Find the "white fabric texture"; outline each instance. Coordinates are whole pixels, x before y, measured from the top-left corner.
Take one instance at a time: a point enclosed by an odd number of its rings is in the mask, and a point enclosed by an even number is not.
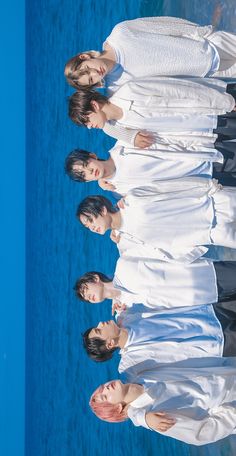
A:
[[[108,76],[108,86],[109,90],[114,92],[118,86],[130,79],[155,75],[184,76],[197,76],[202,77],[206,75],[211,69],[214,52],[210,44],[206,39],[212,32],[212,26],[201,27],[188,21],[181,19],[166,17],[151,17],[122,22],[116,25],[106,40],[106,42],[115,50],[117,63],[123,67],[122,79],[112,80],[110,86]]]
[[[235,248],[235,228],[225,222],[225,213],[234,221],[233,226],[235,225],[236,215],[234,202],[236,190],[232,187],[230,192],[216,184],[214,180],[201,177],[189,177],[180,179],[158,182],[131,190],[124,199],[125,208],[120,210],[122,222],[119,231],[133,237],[134,241],[162,249],[177,258],[191,252],[197,246],[203,246],[215,242],[211,237],[211,230],[217,223],[218,229],[225,233],[229,227],[227,238],[222,240],[220,245],[227,247]],[[217,202],[222,198],[228,202],[228,208],[221,210],[222,205]]]
[[[115,186],[115,191],[122,195],[126,195],[128,191],[133,188],[141,186],[145,183],[148,184],[154,181],[168,179],[184,177],[194,175],[212,176],[212,163],[198,159],[191,159],[191,153],[186,153],[188,159],[184,160],[178,160],[178,154],[172,154],[173,159],[171,159],[163,154],[161,158],[156,155],[155,150],[151,148],[147,150],[143,149],[138,150],[134,148],[126,148],[121,145],[117,144],[110,150],[110,155],[114,163],[116,170],[112,177],[106,180]]]
[[[177,421],[164,435],[180,440],[189,444],[200,445],[214,442],[236,432],[236,358],[207,358],[200,360],[189,360],[161,368],[148,370],[132,381],[145,385],[145,392],[129,405],[128,416],[136,426],[143,426],[149,429],[145,418],[147,412],[166,412]]]
[[[176,307],[188,307],[214,303],[218,301],[218,296],[216,276],[214,265],[212,262],[202,259],[187,265],[170,263],[162,261],[122,257],[117,261],[113,283],[115,287],[120,290],[121,294],[119,300],[128,307],[132,306],[136,303],[142,303],[147,307],[156,310],[161,310]]]
[[[223,31],[217,31],[210,34],[208,38],[209,42],[213,44],[217,50],[220,60],[219,69],[214,73],[214,77],[232,78],[236,76],[236,34],[231,33]]]
[[[120,373],[127,373],[128,376],[135,376],[148,369],[152,369],[166,363],[170,363],[180,361],[191,358],[199,358],[213,356],[223,356],[224,338],[221,326],[217,318],[211,305],[172,309],[149,313],[147,312],[137,312],[135,308],[122,312],[118,320],[118,324],[128,330],[128,338],[124,347],[120,351],[121,358],[118,369]]]

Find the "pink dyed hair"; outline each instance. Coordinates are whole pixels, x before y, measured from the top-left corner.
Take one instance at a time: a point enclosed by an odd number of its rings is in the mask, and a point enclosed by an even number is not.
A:
[[[121,412],[120,409],[120,404],[112,404],[108,402],[96,402],[96,398],[97,394],[102,392],[103,386],[102,384],[101,386],[96,389],[92,395],[90,399],[89,404],[92,410],[96,416],[102,420],[109,422],[121,422],[126,420],[127,418],[127,412],[123,408]]]

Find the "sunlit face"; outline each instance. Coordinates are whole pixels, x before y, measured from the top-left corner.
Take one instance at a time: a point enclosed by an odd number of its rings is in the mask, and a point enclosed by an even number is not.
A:
[[[83,298],[87,301],[91,303],[97,303],[101,302],[105,299],[104,292],[104,285],[102,281],[98,278],[96,282],[90,282],[85,285],[82,291]]]
[[[92,58],[88,58],[81,63],[79,69],[82,73],[78,78],[78,83],[83,86],[90,86],[92,85],[101,83],[102,80],[104,76],[108,73],[108,69],[106,64],[105,63],[102,59]]]
[[[110,218],[105,207],[104,206],[103,214],[99,215],[96,217],[92,215],[88,214],[89,215],[81,215],[80,218],[81,223],[87,228],[91,231],[101,235],[104,235],[107,230],[111,228],[110,225]]]
[[[87,120],[85,124],[87,128],[92,129],[90,128],[103,129],[104,126],[107,120],[105,113],[100,109],[96,111],[91,111],[90,113],[86,114]]]
[[[96,328],[94,328],[90,331],[89,335],[89,339],[92,338],[97,338],[101,339],[105,341],[110,341],[111,339],[115,339],[119,337],[120,331],[120,329],[113,320],[108,320],[110,321],[103,322],[99,322],[99,323]]]
[[[82,172],[84,177],[85,181],[89,182],[94,181],[96,181],[104,176],[104,162],[100,161],[95,158],[90,158],[87,164],[84,164],[78,161],[78,162],[73,164],[73,171],[78,172]]]
[[[98,393],[94,396],[95,402],[108,402],[111,404],[118,404],[124,402],[126,390],[126,385],[125,385],[119,380],[114,380],[112,381],[107,383],[101,386]]]

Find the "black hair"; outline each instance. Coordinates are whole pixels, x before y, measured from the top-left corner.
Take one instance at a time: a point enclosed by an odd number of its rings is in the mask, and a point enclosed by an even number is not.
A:
[[[76,281],[74,288],[77,298],[78,298],[82,301],[87,302],[87,301],[84,297],[84,290],[87,286],[88,283],[95,283],[96,281],[96,275],[99,277],[102,282],[106,283],[111,282],[111,279],[107,276],[100,272],[92,271],[86,273]]]
[[[73,180],[79,182],[86,182],[84,170],[75,170],[74,165],[80,165],[83,167],[81,168],[86,168],[89,162],[89,159],[92,158],[92,153],[81,149],[75,149],[68,155],[65,161],[65,171],[68,176]],[[97,158],[98,161],[104,161],[104,160]]]
[[[100,195],[95,195],[97,196],[91,196],[87,197],[79,204],[77,209],[76,216],[80,222],[80,220],[81,215],[85,215],[88,219],[92,216],[96,218],[100,215],[101,215],[104,207],[106,208],[108,212],[113,213],[115,213],[117,210],[112,204],[110,200],[105,197]]]
[[[83,338],[83,345],[89,357],[93,360],[97,362],[103,362],[111,359],[113,355],[114,351],[119,347],[116,347],[109,349],[106,346],[106,342],[104,339],[93,337],[95,338],[90,338],[89,335],[93,329],[96,329],[92,327],[88,329],[87,329],[82,336]]]

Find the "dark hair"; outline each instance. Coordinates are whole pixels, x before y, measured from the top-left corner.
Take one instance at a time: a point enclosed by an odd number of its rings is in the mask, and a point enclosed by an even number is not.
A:
[[[87,301],[84,297],[84,290],[87,286],[88,283],[95,283],[96,281],[95,275],[96,276],[97,275],[100,279],[102,282],[106,283],[111,282],[111,279],[107,276],[100,272],[92,271],[86,273],[76,281],[74,288],[77,298],[78,298],[82,301],[87,302]]]
[[[92,155],[93,154],[89,152],[81,149],[75,149],[68,155],[65,161],[65,166],[64,164],[66,174],[73,180],[79,182],[86,182],[84,170],[76,170],[74,169],[74,165],[80,164],[83,168],[86,168],[90,159]],[[104,160],[97,158],[98,161],[104,161]]]
[[[97,362],[103,362],[108,360],[112,358],[114,351],[119,347],[116,347],[109,349],[106,346],[106,342],[104,339],[98,338],[89,338],[89,335],[91,331],[96,328],[90,327],[92,328],[87,329],[82,336],[83,338],[83,345],[89,357],[93,360]]]
[[[97,196],[91,196],[87,197],[79,204],[77,209],[76,216],[80,222],[80,218],[82,214],[83,215],[89,218],[90,216],[94,216],[96,219],[100,214],[101,216],[103,208],[104,206],[107,210],[107,211],[111,213],[115,213],[117,210],[112,204],[110,200],[100,195],[95,195]]]
[[[108,98],[100,93],[94,90],[88,89],[81,89],[78,91],[73,93],[69,99],[69,116],[71,120],[75,123],[80,126],[85,125],[88,120],[87,116],[91,112],[93,112],[93,108],[90,101],[95,101],[103,105],[109,102]]]

